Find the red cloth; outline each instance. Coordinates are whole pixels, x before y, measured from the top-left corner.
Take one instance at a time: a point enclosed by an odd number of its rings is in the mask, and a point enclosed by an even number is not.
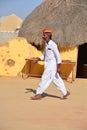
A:
[[[52,34],[54,32],[52,30],[48,29],[44,29],[43,32],[43,34],[47,33]]]

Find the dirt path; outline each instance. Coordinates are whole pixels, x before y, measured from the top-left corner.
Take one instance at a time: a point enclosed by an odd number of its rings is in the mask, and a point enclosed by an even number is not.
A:
[[[87,130],[87,79],[76,79],[75,82],[71,83],[64,81],[67,88],[71,93],[71,95],[65,100],[60,100],[58,97],[62,96],[60,92],[56,88],[52,83],[49,88],[46,90],[45,97],[41,100],[36,101],[30,100],[30,97],[33,96],[38,85],[40,79],[38,78],[31,78],[24,80],[20,78],[12,78],[0,77],[0,130]]]

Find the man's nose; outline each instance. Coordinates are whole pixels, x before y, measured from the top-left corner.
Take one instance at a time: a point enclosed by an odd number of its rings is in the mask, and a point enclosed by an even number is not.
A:
[[[46,37],[44,36],[43,34],[42,38]]]

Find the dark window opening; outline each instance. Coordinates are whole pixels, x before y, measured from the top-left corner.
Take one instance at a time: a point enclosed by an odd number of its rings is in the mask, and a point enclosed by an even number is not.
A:
[[[87,78],[87,43],[84,44],[79,46],[78,55],[77,68],[77,73],[76,77],[79,78]]]

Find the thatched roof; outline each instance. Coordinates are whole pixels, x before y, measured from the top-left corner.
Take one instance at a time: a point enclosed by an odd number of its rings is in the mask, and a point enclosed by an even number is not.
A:
[[[30,15],[27,16],[23,23],[19,33],[19,36],[21,36],[25,37],[28,41],[36,44],[40,44],[41,43],[42,35],[42,31],[44,28],[48,28],[52,29],[54,33],[53,34],[53,39],[54,41],[62,46],[66,46],[79,45],[85,43],[87,43],[87,0],[46,0],[34,10],[33,11]]]

